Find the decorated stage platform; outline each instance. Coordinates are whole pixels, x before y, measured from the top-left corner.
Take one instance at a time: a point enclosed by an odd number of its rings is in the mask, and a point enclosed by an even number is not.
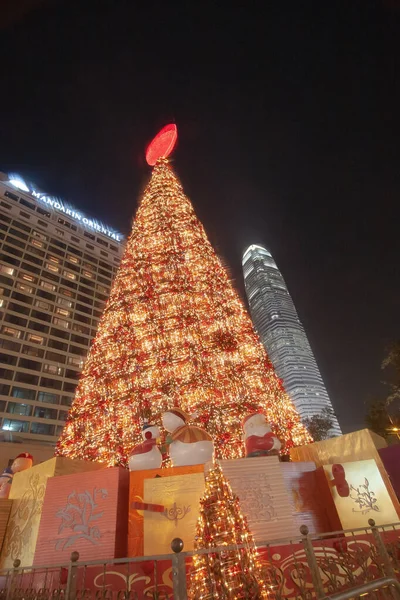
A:
[[[94,592],[99,589],[120,590],[127,587],[144,596],[152,589],[169,594],[173,588],[171,541],[179,537],[183,542],[183,554],[188,573],[195,548],[196,526],[208,471],[212,468],[211,464],[131,471],[118,467],[105,468],[102,464],[61,458],[53,458],[14,475],[8,499],[0,499],[0,513],[3,517],[1,567],[4,576],[15,565],[34,575],[29,585],[59,589],[65,587],[71,552],[79,552],[77,585]],[[385,570],[375,532],[368,525],[369,519],[373,519],[387,548],[392,570],[398,574],[400,505],[379,451],[384,445],[368,429],[321,443],[312,444],[293,451],[291,462],[285,462],[275,455],[219,461],[223,473],[237,497],[258,550],[265,579],[274,598],[300,598],[313,584],[306,543],[312,544],[324,585],[340,589],[349,583],[377,577]],[[300,536],[299,528],[305,525],[310,535]],[[25,579],[20,581],[21,587],[29,586]],[[329,453],[329,445],[336,451]]]

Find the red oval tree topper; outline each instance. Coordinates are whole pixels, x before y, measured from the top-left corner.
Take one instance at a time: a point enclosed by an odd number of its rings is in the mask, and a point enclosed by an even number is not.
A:
[[[159,158],[165,158],[170,155],[176,143],[177,137],[177,128],[175,124],[170,124],[163,127],[150,143],[147,148],[146,153],[146,161],[150,166],[154,166]]]

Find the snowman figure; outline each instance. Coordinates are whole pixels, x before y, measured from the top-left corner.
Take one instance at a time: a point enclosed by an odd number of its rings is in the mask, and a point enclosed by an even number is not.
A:
[[[9,496],[11,486],[13,478],[13,474],[11,468],[7,467],[0,476],[0,498],[8,498]]]
[[[33,461],[33,456],[28,453],[20,453],[14,460],[11,466],[6,468],[0,476],[0,498],[8,498],[10,492],[11,486],[13,479],[15,473],[23,471],[28,469],[32,467]]]
[[[244,433],[243,437],[246,451],[246,457],[251,457],[273,455],[278,455],[281,448],[281,443],[274,433],[272,431],[270,426],[266,421],[265,415],[259,412],[255,412],[245,417],[242,423]]]
[[[162,414],[162,422],[164,427],[169,433],[167,440],[169,447],[169,453],[173,466],[186,466],[190,465],[203,464],[213,459],[214,450],[214,446],[212,438],[207,432],[199,427],[186,424],[190,419],[189,415],[179,408],[173,408]]]
[[[162,456],[157,444],[160,437],[160,431],[158,426],[146,423],[143,425],[142,436],[144,441],[140,444],[134,447],[132,452],[128,460],[129,471],[153,469],[160,468],[162,463]]]

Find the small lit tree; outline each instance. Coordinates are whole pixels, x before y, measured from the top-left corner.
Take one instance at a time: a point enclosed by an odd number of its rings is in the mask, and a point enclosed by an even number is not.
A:
[[[238,498],[232,491],[219,465],[215,464],[210,471],[206,479],[206,489],[202,499],[195,541],[195,550],[207,549],[212,551],[202,554],[195,554],[193,558],[193,565],[190,577],[188,596],[190,600],[235,600],[242,599],[260,600],[268,597],[266,586],[252,536],[250,532],[246,519],[241,512]],[[229,546],[226,551],[217,552],[211,550],[223,546]]]
[[[387,350],[387,354],[382,363],[382,369],[386,369],[389,367],[391,371],[391,381],[384,382],[390,387],[390,392],[387,398],[387,407],[394,402],[400,400],[400,340],[391,344]]]
[[[320,414],[316,414],[311,417],[304,418],[303,421],[304,426],[305,426],[315,442],[324,440],[330,437],[330,431],[334,424],[334,419],[335,415],[332,409],[325,407]]]
[[[390,405],[387,399],[376,399],[369,404],[368,411],[365,417],[365,422],[368,428],[382,437],[387,438],[393,431],[394,426],[398,425],[397,420],[395,422],[388,412]]]

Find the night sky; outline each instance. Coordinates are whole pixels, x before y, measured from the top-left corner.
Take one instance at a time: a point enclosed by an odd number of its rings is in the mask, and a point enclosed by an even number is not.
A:
[[[103,0],[3,0],[0,6],[0,37],[1,69],[0,170],[20,172],[49,194],[59,195],[86,212],[127,233],[142,190],[151,172],[144,162],[143,148],[161,126],[173,120],[178,124],[179,144],[174,156],[174,166],[215,248],[225,261],[238,290],[244,296],[241,267],[242,251],[251,243],[262,243],[271,250],[288,286],[315,353],[323,377],[344,431],[362,427],[367,401],[385,394],[380,366],[388,342],[400,339],[399,299],[400,219],[400,3],[396,1],[242,2],[242,7],[232,9],[231,3],[188,2],[184,4]]]

